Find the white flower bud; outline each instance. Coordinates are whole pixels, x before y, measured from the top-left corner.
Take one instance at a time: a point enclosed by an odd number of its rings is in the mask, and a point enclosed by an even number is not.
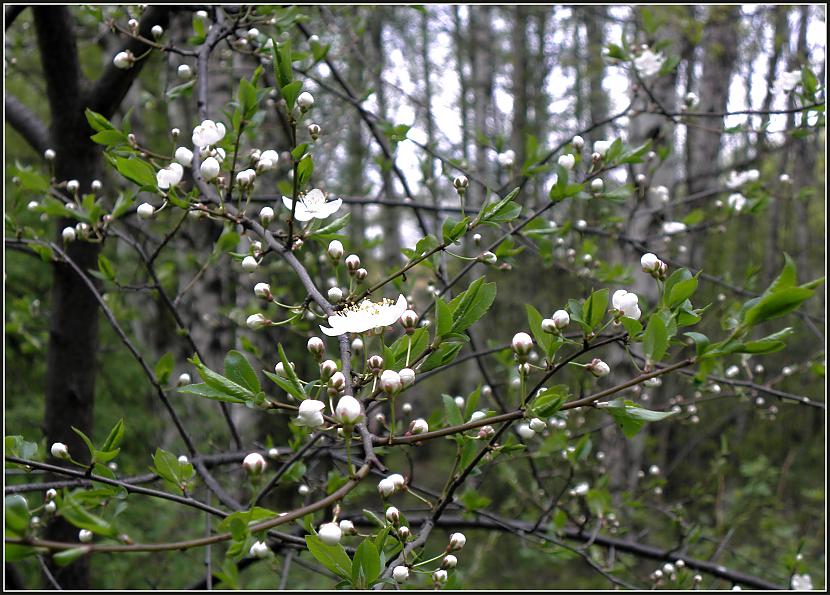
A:
[[[151,33],[153,37],[157,40],[163,36],[164,30],[160,25],[154,25],[151,29]]]
[[[343,533],[348,535],[352,535],[356,534],[356,530],[354,525],[351,520],[340,520],[339,527]]]
[[[137,212],[138,216],[142,219],[149,219],[154,215],[155,211],[154,207],[150,204],[145,202],[137,207]]]
[[[658,475],[660,474],[660,470],[659,466],[655,465],[651,465],[649,468],[649,474],[654,475]]]
[[[320,126],[314,123],[310,123],[307,127],[308,132],[312,140],[317,140],[321,132]]]
[[[449,547],[450,551],[456,551],[461,550],[465,546],[466,542],[466,538],[464,534],[459,532],[455,532],[450,536]]]
[[[581,151],[584,147],[585,142],[582,136],[577,135],[572,138],[571,143],[576,151]]]
[[[123,51],[116,54],[113,59],[113,63],[117,68],[122,69],[131,69],[135,61],[134,55],[128,50],[127,51]]]
[[[270,554],[270,549],[266,543],[261,541],[257,541],[250,547],[249,553],[252,557],[260,559],[266,558]]]
[[[602,178],[594,178],[591,182],[590,186],[592,191],[595,193],[599,193],[603,191],[604,185]]]
[[[178,78],[181,80],[188,81],[193,77],[193,72],[190,66],[186,64],[182,64],[178,66],[177,71]]]
[[[727,378],[732,378],[738,375],[740,371],[739,367],[735,365],[731,365],[725,372],[725,374]]]
[[[556,328],[561,330],[568,326],[570,322],[570,317],[568,312],[560,309],[555,312],[552,317],[553,322]]]
[[[76,240],[76,230],[72,227],[65,227],[62,231],[62,237],[63,241],[67,243]]]
[[[558,164],[567,170],[571,170],[575,165],[576,160],[574,155],[570,154],[561,155],[558,159]]]
[[[180,455],[177,460],[179,464],[188,464],[189,462],[188,457],[185,455]]]
[[[339,261],[342,256],[344,252],[344,248],[342,243],[338,240],[332,240],[329,244],[327,252],[330,258],[335,261]],[[359,265],[359,258],[358,260],[358,267]]]
[[[220,169],[219,161],[213,157],[207,157],[200,165],[200,172],[205,180],[210,181],[214,179],[218,176]]]
[[[526,332],[521,332],[514,335],[511,344],[513,351],[519,356],[525,356],[529,353],[533,346],[532,338]]]
[[[517,428],[517,432],[522,439],[527,440],[532,439],[535,435],[535,431],[527,424],[520,424]]]
[[[659,270],[661,263],[660,259],[652,253],[645,253],[641,258],[641,266],[643,271],[649,273]]]
[[[318,356],[322,355],[325,349],[325,345],[322,339],[316,336],[310,338],[307,343],[307,350],[312,354]]]
[[[395,493],[397,489],[394,483],[388,478],[383,478],[378,484],[378,491],[381,496],[385,498]]]
[[[364,347],[363,341],[359,337],[357,338],[356,338],[352,341],[351,346],[353,352],[358,353],[362,352]]]
[[[465,175],[460,175],[455,177],[453,181],[453,185],[459,193],[463,193],[464,190],[468,187],[469,183],[468,179]]]
[[[79,188],[79,181],[75,179],[74,179],[67,181],[66,188],[69,193],[70,193],[74,194],[78,192]]]
[[[81,543],[88,543],[92,541],[93,537],[93,532],[89,530],[83,529],[79,531],[78,538]]]
[[[178,138],[180,134],[180,129],[175,127],[170,130],[171,138],[174,140],[178,139]]]
[[[336,418],[344,425],[352,425],[360,421],[363,417],[363,411],[360,402],[352,396],[348,395],[343,395],[338,402],[335,411]],[[340,374],[342,377],[342,371],[334,375]]]
[[[451,569],[457,567],[457,557],[451,554],[447,554],[442,560],[441,569]]]
[[[301,484],[298,488],[298,491],[297,489],[299,495],[303,496],[307,495],[310,491],[310,490],[309,486],[305,484]]]
[[[348,269],[350,273],[356,272],[360,267],[361,262],[359,257],[355,254],[351,254],[346,258],[345,262]]]
[[[319,538],[327,545],[337,545],[340,541],[342,537],[342,531],[339,526],[339,525],[333,522],[329,522],[320,526],[318,533]]]
[[[91,185],[91,189],[94,193],[98,193],[102,190],[103,186],[101,181],[96,179],[92,181]]]
[[[301,402],[298,413],[298,420],[300,424],[312,428],[317,428],[323,425],[325,421],[322,412],[325,408],[325,404],[320,401],[312,399],[306,399]]]
[[[50,501],[45,503],[44,507],[44,511],[47,513],[51,514],[55,512],[57,507],[56,503],[54,501]]]
[[[398,394],[402,388],[402,382],[398,373],[392,370],[384,370],[381,375],[379,384],[381,389],[386,393],[390,395]]]
[[[253,273],[257,269],[258,265],[257,259],[249,255],[242,260],[241,265],[243,270],[249,273]]]
[[[400,321],[404,328],[408,330],[415,328],[417,324],[419,319],[417,313],[411,310],[407,310],[400,316]]]
[[[473,240],[476,246],[480,246],[482,238],[481,234],[477,233],[473,235]]]
[[[408,539],[410,535],[410,531],[409,527],[405,526],[401,526],[397,529],[397,533],[399,540],[404,542]]]
[[[66,444],[58,442],[52,444],[50,451],[53,457],[61,459],[69,459],[70,457],[68,447]]]
[[[269,283],[259,282],[254,287],[254,293],[256,297],[267,300],[271,298],[271,291]]]
[[[385,516],[386,520],[393,524],[397,524],[400,520],[400,512],[395,506],[390,506],[386,511]]]
[[[790,183],[791,179],[789,175],[785,173],[779,176],[779,181],[784,184],[786,184]]]
[[[433,572],[432,576],[433,580],[437,583],[443,584],[448,580],[448,576],[447,571],[442,569],[438,569]]]
[[[399,372],[399,376],[402,383],[403,388],[410,386],[414,383],[416,375],[414,370],[410,368],[404,368]],[[410,412],[411,410],[411,404],[410,406]]]
[[[401,565],[394,567],[393,576],[394,580],[398,583],[403,583],[407,581],[409,577],[410,572],[408,567]]]
[[[53,149],[49,148],[44,151],[44,158],[48,161],[52,161],[56,158],[56,153]]]
[[[428,423],[424,418],[419,418],[412,421],[409,429],[409,433],[415,435],[425,433],[429,431]]]
[[[261,313],[257,313],[250,316],[246,319],[246,324],[250,329],[255,330],[262,328],[269,325],[270,321]]]
[[[246,35],[249,40],[253,40],[257,39],[260,34],[260,31],[256,28],[250,28],[246,34]]]
[[[191,381],[191,376],[187,373],[181,373],[177,381],[177,386],[183,386],[191,384],[192,380]]]
[[[492,251],[487,251],[478,256],[478,260],[492,265],[497,262],[497,257]]]
[[[321,374],[321,378],[325,381],[332,377],[337,371],[337,364],[332,360],[325,360],[320,366]]]
[[[45,496],[45,500],[50,501],[57,497],[57,492],[54,488],[50,488],[46,491]]]
[[[608,375],[610,372],[610,368],[608,364],[598,358],[594,358],[586,367],[587,370],[596,377],[602,377]]]
[[[538,418],[532,418],[529,423],[529,428],[533,431],[539,433],[546,429],[546,424],[542,419]]]
[[[402,408],[402,412],[406,415],[412,414],[411,413],[413,409],[411,403],[406,402],[408,403],[403,403]],[[408,370],[410,369],[406,368],[400,372],[403,379],[403,372],[404,370]]]
[[[297,99],[297,104],[301,109],[301,110],[305,111],[312,107],[314,103],[314,98],[312,94],[308,92],[302,92]]]
[[[267,461],[260,453],[249,453],[244,459],[242,465],[246,472],[250,475],[258,475],[264,472],[267,467]]]
[[[328,290],[328,300],[334,303],[339,303],[343,298],[343,294],[342,290],[338,287],[333,287]]]

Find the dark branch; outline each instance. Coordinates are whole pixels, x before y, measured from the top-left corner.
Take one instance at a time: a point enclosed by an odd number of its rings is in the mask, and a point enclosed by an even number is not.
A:
[[[14,96],[7,94],[5,98],[5,119],[23,138],[35,151],[41,154],[49,147],[49,132],[46,124],[41,121],[40,118]]]

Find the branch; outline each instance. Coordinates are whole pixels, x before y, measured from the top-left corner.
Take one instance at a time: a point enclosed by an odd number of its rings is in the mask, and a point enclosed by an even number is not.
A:
[[[122,69],[115,66],[110,59],[104,72],[83,100],[94,110],[109,118],[113,115],[120,105],[132,84],[148,61],[150,56],[137,61],[130,69]],[[157,24],[167,29],[171,10],[170,6],[154,5],[148,8],[140,21],[139,30],[139,35],[148,38],[152,37],[151,28]],[[128,51],[137,56],[152,50],[151,46],[136,38],[130,38],[118,51]]]
[[[47,126],[40,119],[37,115],[13,95],[7,93],[5,97],[5,118],[15,131],[19,133],[28,144],[37,152],[41,155],[49,146],[49,132]]]

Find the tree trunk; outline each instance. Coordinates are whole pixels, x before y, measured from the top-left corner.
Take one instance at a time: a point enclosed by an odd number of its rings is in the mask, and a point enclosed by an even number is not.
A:
[[[488,162],[488,141],[491,131],[488,121],[493,94],[493,71],[495,67],[492,60],[491,46],[493,42],[492,23],[492,7],[485,5],[468,7],[470,17],[468,23],[471,34],[469,41],[472,69],[472,83],[474,91],[473,105],[474,139],[476,149],[475,160],[476,173],[483,179],[487,179],[491,169]],[[471,209],[475,209],[484,199],[485,188],[480,184],[472,182],[466,196]]]

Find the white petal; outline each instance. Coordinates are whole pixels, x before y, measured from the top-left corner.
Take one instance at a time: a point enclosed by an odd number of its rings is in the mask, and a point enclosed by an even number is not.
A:
[[[294,214],[294,218],[298,221],[302,222],[306,222],[310,220],[316,216],[315,212],[308,210],[302,202],[298,201],[295,210]]]
[[[325,217],[331,216],[334,213],[339,210],[342,205],[342,199],[338,198],[330,202],[326,203],[322,210],[325,211]]]
[[[325,334],[328,336],[333,336],[331,337],[338,336],[344,334],[344,332],[342,332],[336,329],[332,328],[325,327],[321,325],[320,326],[320,330]]]
[[[621,299],[628,291],[622,289],[616,291],[612,296],[612,304],[615,309],[620,309]]]
[[[282,197],[283,203],[289,211],[292,210],[293,201],[289,197],[283,196]]]

